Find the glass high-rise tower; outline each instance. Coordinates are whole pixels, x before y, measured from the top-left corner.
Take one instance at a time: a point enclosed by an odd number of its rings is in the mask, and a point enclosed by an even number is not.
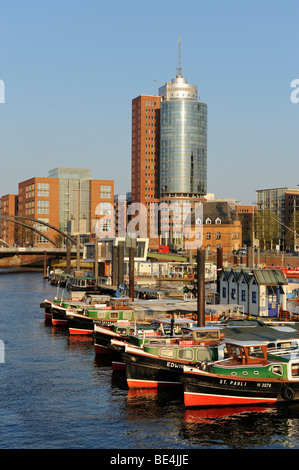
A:
[[[187,83],[186,79],[182,77],[179,67],[176,78],[167,83],[159,89],[159,94],[162,99],[160,111],[160,198],[171,197],[189,197],[194,198],[201,197],[207,193],[207,105],[198,100],[197,87]]]

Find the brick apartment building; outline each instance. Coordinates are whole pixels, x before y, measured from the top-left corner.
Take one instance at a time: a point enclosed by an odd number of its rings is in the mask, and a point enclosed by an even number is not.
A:
[[[18,227],[14,224],[0,219],[0,236],[1,240],[4,244],[13,245],[17,238],[18,231]],[[1,204],[1,215],[6,217],[12,216],[16,214],[18,210],[18,196],[14,194],[8,194],[3,196],[2,196],[0,204]]]
[[[202,203],[202,215],[200,220],[194,220],[194,225],[186,223],[185,227],[186,249],[195,249],[199,247],[203,249],[208,253],[216,254],[218,248],[222,248],[224,254],[230,254],[235,250],[239,250],[242,246],[242,226],[238,216],[233,208],[228,202],[222,201],[207,201]],[[196,230],[196,225],[200,225],[200,229]]]
[[[160,110],[161,98],[157,96],[142,95],[132,100],[132,157],[131,180],[131,203],[141,203],[147,210],[147,235],[150,236],[150,203],[159,202],[159,166],[160,144]],[[149,239],[150,247],[158,247],[159,241],[155,238]],[[146,222],[141,222],[143,226]]]
[[[253,243],[254,241],[254,230],[253,232],[254,215],[257,210],[257,206],[255,205],[236,205],[236,213],[238,214],[241,221],[242,227],[242,234],[243,244],[249,245]]]
[[[90,171],[85,169],[59,168],[50,171],[48,177],[33,177],[18,184],[18,195],[7,195],[1,197],[1,215],[18,215],[27,219],[15,219],[25,224],[32,226],[59,246],[66,240],[55,230],[41,223],[43,222],[49,224],[75,237],[79,234],[83,241],[93,239],[95,235],[100,236],[111,236],[114,228],[114,180],[96,180],[90,178]],[[1,240],[10,245],[54,246],[53,244],[40,234],[36,233],[20,224],[16,225],[1,219]],[[32,223],[29,219],[34,219],[41,222]]]

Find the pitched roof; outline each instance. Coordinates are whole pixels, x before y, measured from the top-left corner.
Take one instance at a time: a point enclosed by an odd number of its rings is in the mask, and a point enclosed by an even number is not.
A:
[[[260,285],[274,286],[281,285],[287,285],[288,282],[282,270],[278,269],[270,269],[248,268],[224,268],[222,271],[224,275],[224,279],[228,280],[231,275],[234,277],[235,281],[238,281],[242,273],[248,283],[253,275],[256,281]]]

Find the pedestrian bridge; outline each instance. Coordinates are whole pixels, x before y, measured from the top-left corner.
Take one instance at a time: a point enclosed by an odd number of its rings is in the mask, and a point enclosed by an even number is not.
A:
[[[0,247],[0,258],[7,257],[23,255],[45,255],[45,254],[49,255],[66,256],[67,252],[66,247],[58,248],[60,247],[48,247],[48,246],[44,248],[40,247]],[[72,255],[76,255],[78,252],[76,247],[69,248]],[[80,254],[84,253],[83,252],[83,248],[80,247]]]

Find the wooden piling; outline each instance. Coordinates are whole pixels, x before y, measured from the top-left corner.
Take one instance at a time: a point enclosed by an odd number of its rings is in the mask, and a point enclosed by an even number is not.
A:
[[[197,251],[197,326],[205,326],[205,251],[199,248]]]

